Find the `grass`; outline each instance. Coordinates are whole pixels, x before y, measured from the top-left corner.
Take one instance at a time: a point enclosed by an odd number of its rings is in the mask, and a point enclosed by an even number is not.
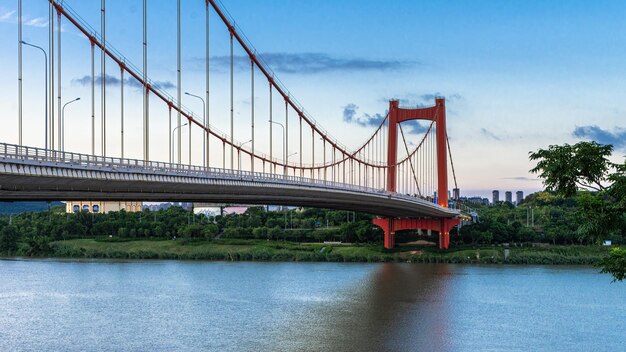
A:
[[[522,264],[578,264],[593,265],[608,252],[606,247],[590,246],[513,247],[508,258],[504,259],[504,249],[500,247],[463,247],[442,251],[436,248],[416,245],[402,245],[391,250],[386,250],[379,245],[343,245],[311,244],[258,240],[217,240],[213,241],[203,240],[143,240],[125,241],[102,239],[75,239],[52,242],[49,256],[60,257],[86,258],[147,259],[219,260],[228,261],[319,261],[342,262],[405,262],[428,263],[499,263]]]

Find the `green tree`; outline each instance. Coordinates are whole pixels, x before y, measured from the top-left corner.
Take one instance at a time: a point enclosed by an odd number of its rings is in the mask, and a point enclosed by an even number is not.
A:
[[[609,172],[613,166],[609,159],[614,147],[610,145],[601,145],[594,142],[580,142],[572,146],[568,144],[560,145],[552,145],[547,149],[540,149],[535,152],[530,152],[530,161],[537,161],[537,165],[529,171],[537,174],[543,179],[546,190],[551,191],[567,196],[574,196],[580,188],[598,191],[606,189],[603,183],[608,180]]]
[[[626,277],[626,250],[618,248],[613,248],[608,257],[603,258],[600,264],[602,268],[601,272],[606,273],[610,273],[613,277],[615,281],[623,281]]]
[[[580,142],[574,145],[552,145],[547,149],[541,149],[530,153],[530,160],[537,161],[537,165],[530,171],[538,174],[543,180],[546,190],[565,196],[573,196],[579,193],[578,202],[578,215],[581,219],[581,223],[576,232],[577,238],[581,243],[586,238],[590,238],[596,241],[603,238],[610,238],[616,233],[622,233],[622,238],[626,227],[625,223],[626,203],[626,164],[614,164],[609,159],[613,151],[613,145],[601,145],[595,142]],[[622,251],[618,250],[613,252],[601,262],[602,271],[611,273],[616,280],[621,280],[626,269],[626,262],[621,255]]]
[[[0,252],[12,252],[16,250],[17,246],[18,234],[14,226],[4,226],[0,232]]]

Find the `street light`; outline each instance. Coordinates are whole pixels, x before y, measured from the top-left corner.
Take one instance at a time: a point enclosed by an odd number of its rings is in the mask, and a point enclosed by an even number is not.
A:
[[[241,170],[241,156],[239,152],[238,155],[239,153],[238,160],[238,169]],[[253,141],[251,140],[253,139],[249,140],[241,144],[240,144],[239,148],[241,149],[244,145],[249,143]]]
[[[205,128],[207,128],[206,115],[205,106],[206,108],[205,102],[203,98],[197,95],[192,94],[188,92],[186,92],[183,94],[197,98],[201,100],[203,105],[203,124]],[[207,143],[206,139],[207,135],[207,131],[205,129],[203,139],[203,166],[205,167],[207,166],[206,157],[206,143]]]
[[[48,148],[48,69],[47,64],[48,60],[46,51],[42,48],[36,45],[31,44],[24,41],[21,41],[22,44],[38,49],[44,54],[45,82],[45,95],[44,99],[45,105],[45,147],[46,151]]]
[[[285,163],[284,172],[285,176],[287,174],[287,170],[286,163],[287,165],[286,150],[286,145],[285,132],[285,128],[283,124],[275,121],[269,120],[269,122],[281,126],[283,135],[283,159]]]
[[[172,130],[172,139],[174,138],[174,134],[176,130],[189,124],[187,123],[185,123],[176,127]],[[173,157],[174,153],[174,144],[172,144],[171,156]],[[180,160],[179,161],[180,163]]]
[[[65,126],[64,117],[64,113],[65,107],[69,104],[73,103],[80,100],[80,97],[77,97],[76,99],[69,101],[64,104],[62,108],[62,131],[61,146],[61,150],[63,151],[65,150],[64,145],[65,137],[64,139]]]

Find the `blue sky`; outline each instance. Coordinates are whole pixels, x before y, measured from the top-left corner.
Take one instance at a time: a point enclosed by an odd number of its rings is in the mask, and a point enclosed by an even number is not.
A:
[[[348,146],[357,146],[373,129],[366,121],[386,112],[388,98],[398,98],[408,104],[430,104],[435,93],[448,97],[448,132],[463,195],[488,194],[491,189],[532,191],[542,188],[534,175],[529,175],[528,151],[549,145],[588,139],[615,144],[620,158],[626,151],[626,25],[626,1],[368,1],[299,1],[277,0],[264,1],[222,0],[228,11],[292,93],[318,122]],[[90,73],[88,42],[66,21],[63,27],[63,101],[79,96],[83,98],[67,112],[66,149],[89,152],[90,90],[80,80]],[[176,70],[175,0],[149,2],[149,76],[175,94]],[[0,141],[16,142],[16,66],[16,0],[0,0],[0,58],[3,83],[0,87],[0,109],[3,122]],[[183,90],[200,94],[204,91],[204,0],[183,1]],[[107,40],[139,67],[141,62],[141,0],[107,0]],[[228,130],[228,80],[227,71],[228,37],[226,28],[212,12],[212,84],[211,123],[224,132]],[[25,108],[25,144],[40,145],[42,137],[40,102],[43,96],[40,53],[24,48],[25,97],[30,103]],[[250,102],[249,75],[246,61],[240,59],[236,79],[236,140],[245,141],[251,137],[248,130]],[[47,48],[47,0],[25,0],[24,39]],[[114,153],[120,141],[114,131],[119,125],[119,85],[108,88],[107,104],[110,134],[107,142]],[[127,131],[141,131],[141,93],[127,86]],[[67,1],[92,27],[100,29],[99,1]],[[153,100],[153,140],[167,140],[166,109]],[[257,111],[267,111],[267,92],[258,74]],[[266,127],[257,127],[259,149],[267,150]],[[126,143],[130,157],[141,157],[141,143]],[[182,102],[201,116],[201,104],[188,96]],[[167,143],[160,143],[151,154],[167,157]],[[110,61],[106,72],[118,78],[120,70]],[[99,73],[99,53],[95,69]],[[244,55],[238,47],[235,55]]]

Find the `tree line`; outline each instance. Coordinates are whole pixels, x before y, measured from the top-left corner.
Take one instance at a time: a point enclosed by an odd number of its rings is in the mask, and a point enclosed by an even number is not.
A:
[[[66,214],[64,207],[54,207],[49,211],[24,213],[15,215],[0,216],[0,253],[24,255],[33,255],[46,252],[48,244],[53,241],[82,238],[106,238],[110,240],[151,239],[209,239],[224,238],[277,240],[299,242],[315,242],[332,241],[368,243],[382,241],[382,230],[371,223],[372,215],[351,212],[321,209],[286,209],[282,211],[266,211],[264,207],[250,207],[242,214],[232,214],[212,216],[196,214],[178,207],[155,211],[145,210],[135,213],[123,211],[102,214],[80,212]]]

